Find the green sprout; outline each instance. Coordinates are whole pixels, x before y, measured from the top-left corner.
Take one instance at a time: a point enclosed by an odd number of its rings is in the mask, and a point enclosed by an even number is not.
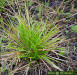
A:
[[[71,30],[76,33],[77,33],[77,25],[73,26],[72,25]]]
[[[0,0],[0,10],[1,12],[2,10],[1,6],[2,7],[3,7],[5,3],[5,0]]]
[[[32,19],[29,15],[29,13],[25,2],[25,9],[24,9],[26,13],[26,17],[22,16],[21,15],[22,11],[21,13],[21,10],[19,10],[19,14],[15,14],[14,16],[11,16],[7,13],[6,15],[11,19],[5,22],[4,21],[3,17],[1,17],[0,22],[1,22],[0,27],[2,27],[5,32],[6,36],[9,37],[9,42],[7,46],[4,47],[6,47],[11,51],[9,52],[5,53],[7,52],[2,53],[2,55],[14,53],[15,54],[15,58],[18,59],[22,59],[26,61],[28,61],[29,68],[30,66],[33,62],[35,63],[37,62],[38,64],[38,60],[40,61],[42,60],[53,66],[55,68],[61,71],[63,71],[62,69],[58,67],[55,63],[50,60],[52,60],[57,61],[47,55],[49,54],[47,53],[51,52],[55,52],[56,49],[60,50],[64,49],[62,50],[65,50],[65,48],[56,48],[58,47],[58,43],[59,44],[66,38],[62,37],[64,36],[54,37],[56,35],[58,36],[60,32],[61,32],[59,28],[62,28],[57,25],[47,24],[47,22],[44,23],[43,20],[39,21],[33,20]],[[13,22],[13,20],[16,21],[17,25],[16,26]],[[55,53],[62,56],[63,54],[62,52],[61,54]],[[3,26],[5,25],[8,27]],[[13,57],[14,59],[14,56]]]

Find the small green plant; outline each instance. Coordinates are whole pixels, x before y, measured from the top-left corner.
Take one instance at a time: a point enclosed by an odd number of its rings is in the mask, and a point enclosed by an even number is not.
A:
[[[53,66],[55,68],[61,71],[63,70],[56,65],[55,64],[55,63],[50,60],[52,60],[57,61],[52,58],[48,56],[49,52],[53,52],[57,54],[62,56],[64,54],[62,53],[58,54],[58,53],[54,51],[56,50],[63,50],[61,49],[65,50],[65,48],[59,48],[58,45],[59,44],[65,39],[63,36],[59,36],[59,33],[62,32],[58,29],[61,28],[57,25],[53,26],[52,24],[47,24],[47,22],[44,23],[43,20],[39,21],[33,20],[32,19],[29,15],[29,13],[25,2],[25,7],[26,11],[25,9],[26,15],[26,19],[23,15],[23,17],[21,17],[21,11],[19,11],[19,15],[17,14],[13,15],[15,16],[10,16],[7,14],[10,19],[11,20],[9,20],[6,22],[5,23],[3,17],[0,18],[0,23],[1,21],[0,27],[2,27],[5,32],[6,36],[9,37],[8,42],[9,40],[9,44],[6,47],[11,51],[7,53],[10,54],[12,53],[15,54],[15,58],[19,60],[20,59],[22,59],[28,62],[28,66],[29,64],[28,68],[30,67],[32,63],[38,63],[38,59],[41,63],[41,59],[42,60]],[[16,21],[17,25],[16,26],[13,22],[13,20]],[[3,55],[8,54],[5,52],[3,53],[1,54]],[[5,26],[6,24],[6,28]],[[14,59],[14,56],[13,57]]]
[[[7,47],[11,50],[11,49],[14,50],[12,49],[16,50],[17,56],[17,57],[21,58],[25,60],[27,60],[31,59],[31,61],[36,61],[37,63],[37,60],[44,60],[50,64],[52,64],[54,68],[55,67],[57,69],[62,70],[54,64],[54,63],[49,60],[50,59],[52,58],[48,57],[47,56],[48,52],[56,49],[57,45],[62,39],[61,37],[57,38],[53,38],[53,40],[50,40],[50,36],[51,37],[58,33],[59,31],[58,27],[57,26],[57,25],[51,28],[51,30],[49,31],[45,30],[47,29],[45,25],[43,25],[42,21],[41,23],[37,22],[31,25],[32,26],[27,25],[25,21],[23,20],[21,19],[23,18],[17,17],[19,23],[17,27],[12,26],[14,25],[9,25],[9,29],[12,31],[5,30],[7,29],[3,27],[6,32],[9,37],[10,35],[10,42]],[[13,42],[11,42],[11,39],[15,41]]]
[[[1,12],[2,10],[1,6],[2,7],[3,7],[5,3],[5,0],[0,0],[0,10]]]
[[[71,30],[76,33],[77,33],[77,25],[73,26],[72,25]]]
[[[29,1],[28,4],[30,6],[32,6],[33,2]]]

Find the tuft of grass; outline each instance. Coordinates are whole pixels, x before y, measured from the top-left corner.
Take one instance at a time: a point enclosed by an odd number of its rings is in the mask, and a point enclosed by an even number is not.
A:
[[[77,33],[77,25],[73,26],[72,25],[71,30],[76,33]]]
[[[46,30],[47,28],[42,22],[38,23],[40,22],[33,23],[31,26],[27,24],[26,23],[23,19],[17,16],[18,22],[19,22],[17,26],[17,27],[12,26],[14,25],[9,25],[9,29],[12,31],[6,30],[7,29],[3,27],[3,28],[6,32],[7,34],[10,38],[9,40],[11,41],[11,39],[15,41],[13,42],[11,42],[9,43],[7,47],[8,47],[8,49],[16,50],[17,57],[21,58],[25,60],[27,60],[31,59],[31,61],[36,61],[37,63],[37,60],[44,60],[50,64],[53,65],[54,68],[61,70],[59,67],[58,67],[53,63],[49,60],[49,57],[47,57],[48,52],[56,49],[57,45],[57,43],[59,43],[62,39],[61,37],[57,38],[52,38],[54,39],[50,40],[51,37],[58,33],[59,33],[60,30],[59,29],[57,26],[58,25],[56,25],[51,28],[52,29],[48,31]]]
[[[48,56],[49,52],[54,52],[57,54],[59,54],[55,52],[56,51],[55,50],[59,49],[58,50],[66,49],[64,48],[58,48],[58,45],[62,42],[63,42],[65,38],[63,37],[65,36],[60,36],[61,31],[60,30],[61,27],[60,27],[57,25],[48,24],[47,21],[45,23],[42,19],[39,21],[33,20],[32,17],[29,16],[29,12],[27,7],[25,2],[25,10],[26,16],[21,16],[21,12],[22,13],[20,9],[19,10],[18,12],[20,13],[18,15],[16,12],[14,16],[10,16],[9,14],[6,14],[8,17],[10,19],[5,22],[3,17],[0,18],[0,23],[1,21],[0,27],[2,27],[5,32],[6,36],[9,37],[9,42],[7,46],[4,47],[6,47],[11,51],[9,52],[3,52],[2,55],[12,54],[12,53],[16,55],[14,56],[13,54],[13,58],[15,58],[19,60],[19,59],[21,60],[22,59],[28,62],[28,69],[33,62],[35,63],[38,63],[38,59],[41,63],[41,59],[42,60],[46,62],[55,68],[61,71],[63,71],[62,69],[58,67],[55,63],[50,60],[52,60],[56,61],[56,60]],[[17,25],[15,25],[13,21],[16,21]],[[62,55],[64,54],[60,53],[59,55],[63,56]]]
[[[5,3],[5,0],[0,0],[0,10],[1,12],[2,10],[1,6],[2,7],[3,7]]]

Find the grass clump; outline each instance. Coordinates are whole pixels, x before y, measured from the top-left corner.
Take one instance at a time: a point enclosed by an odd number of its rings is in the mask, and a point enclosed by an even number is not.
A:
[[[57,45],[61,40],[62,39],[61,37],[57,38],[56,37],[51,40],[49,39],[52,37],[56,34],[59,33],[59,29],[56,24],[54,27],[53,25],[50,31],[47,31],[47,27],[45,25],[44,26],[42,22],[38,23],[40,22],[36,22],[34,23],[30,26],[27,24],[26,23],[23,19],[22,21],[22,18],[16,17],[18,18],[18,22],[19,22],[17,26],[15,28],[13,25],[9,25],[9,27],[10,31],[3,27],[7,34],[10,38],[9,37],[10,42],[7,47],[11,50],[11,49],[16,51],[13,52],[16,52],[17,56],[17,57],[21,58],[25,60],[29,60],[29,62],[31,58],[31,61],[36,61],[37,63],[37,60],[46,60],[44,61],[48,62],[54,66],[52,67],[58,68],[56,69],[62,70],[58,67],[53,63],[49,60],[49,57],[47,57],[48,52],[56,49]],[[11,40],[14,40],[12,43]]]
[[[77,33],[77,25],[73,26],[72,25],[71,30],[76,33]]]
[[[5,3],[5,0],[0,0],[0,10],[1,12],[2,10],[1,6],[2,7],[3,7]]]
[[[8,57],[10,53],[10,56],[11,54],[10,59],[15,58],[18,60],[24,59],[23,60],[27,61],[28,67],[29,70],[31,64],[33,63],[37,64],[36,63],[44,61],[55,68],[61,71],[63,70],[56,65],[54,64],[56,63],[52,62],[52,60],[57,61],[52,58],[48,56],[49,52],[53,52],[57,54],[57,55],[61,55],[54,51],[58,49],[59,50],[61,49],[57,47],[59,46],[58,45],[64,40],[63,36],[60,36],[61,33],[60,28],[62,28],[57,25],[47,24],[47,22],[45,22],[41,19],[40,21],[32,20],[32,19],[29,15],[29,13],[27,9],[26,5],[25,3],[26,12],[25,10],[26,14],[26,18],[20,14],[21,12],[21,10],[19,10],[19,14],[15,14],[15,16],[9,16],[9,14],[7,14],[10,19],[11,20],[6,20],[8,21],[4,22],[4,18],[2,16],[0,19],[1,22],[0,27],[3,28],[4,32],[8,38],[9,39],[7,39],[9,43],[8,44],[8,45],[4,47],[6,47],[11,51],[7,52],[3,52],[2,55],[3,57],[3,55],[7,55],[8,53]],[[17,25],[14,24],[16,23],[12,21],[16,21]],[[13,56],[11,55],[14,54]],[[4,34],[3,36],[5,36]],[[64,47],[63,49],[65,49]]]

